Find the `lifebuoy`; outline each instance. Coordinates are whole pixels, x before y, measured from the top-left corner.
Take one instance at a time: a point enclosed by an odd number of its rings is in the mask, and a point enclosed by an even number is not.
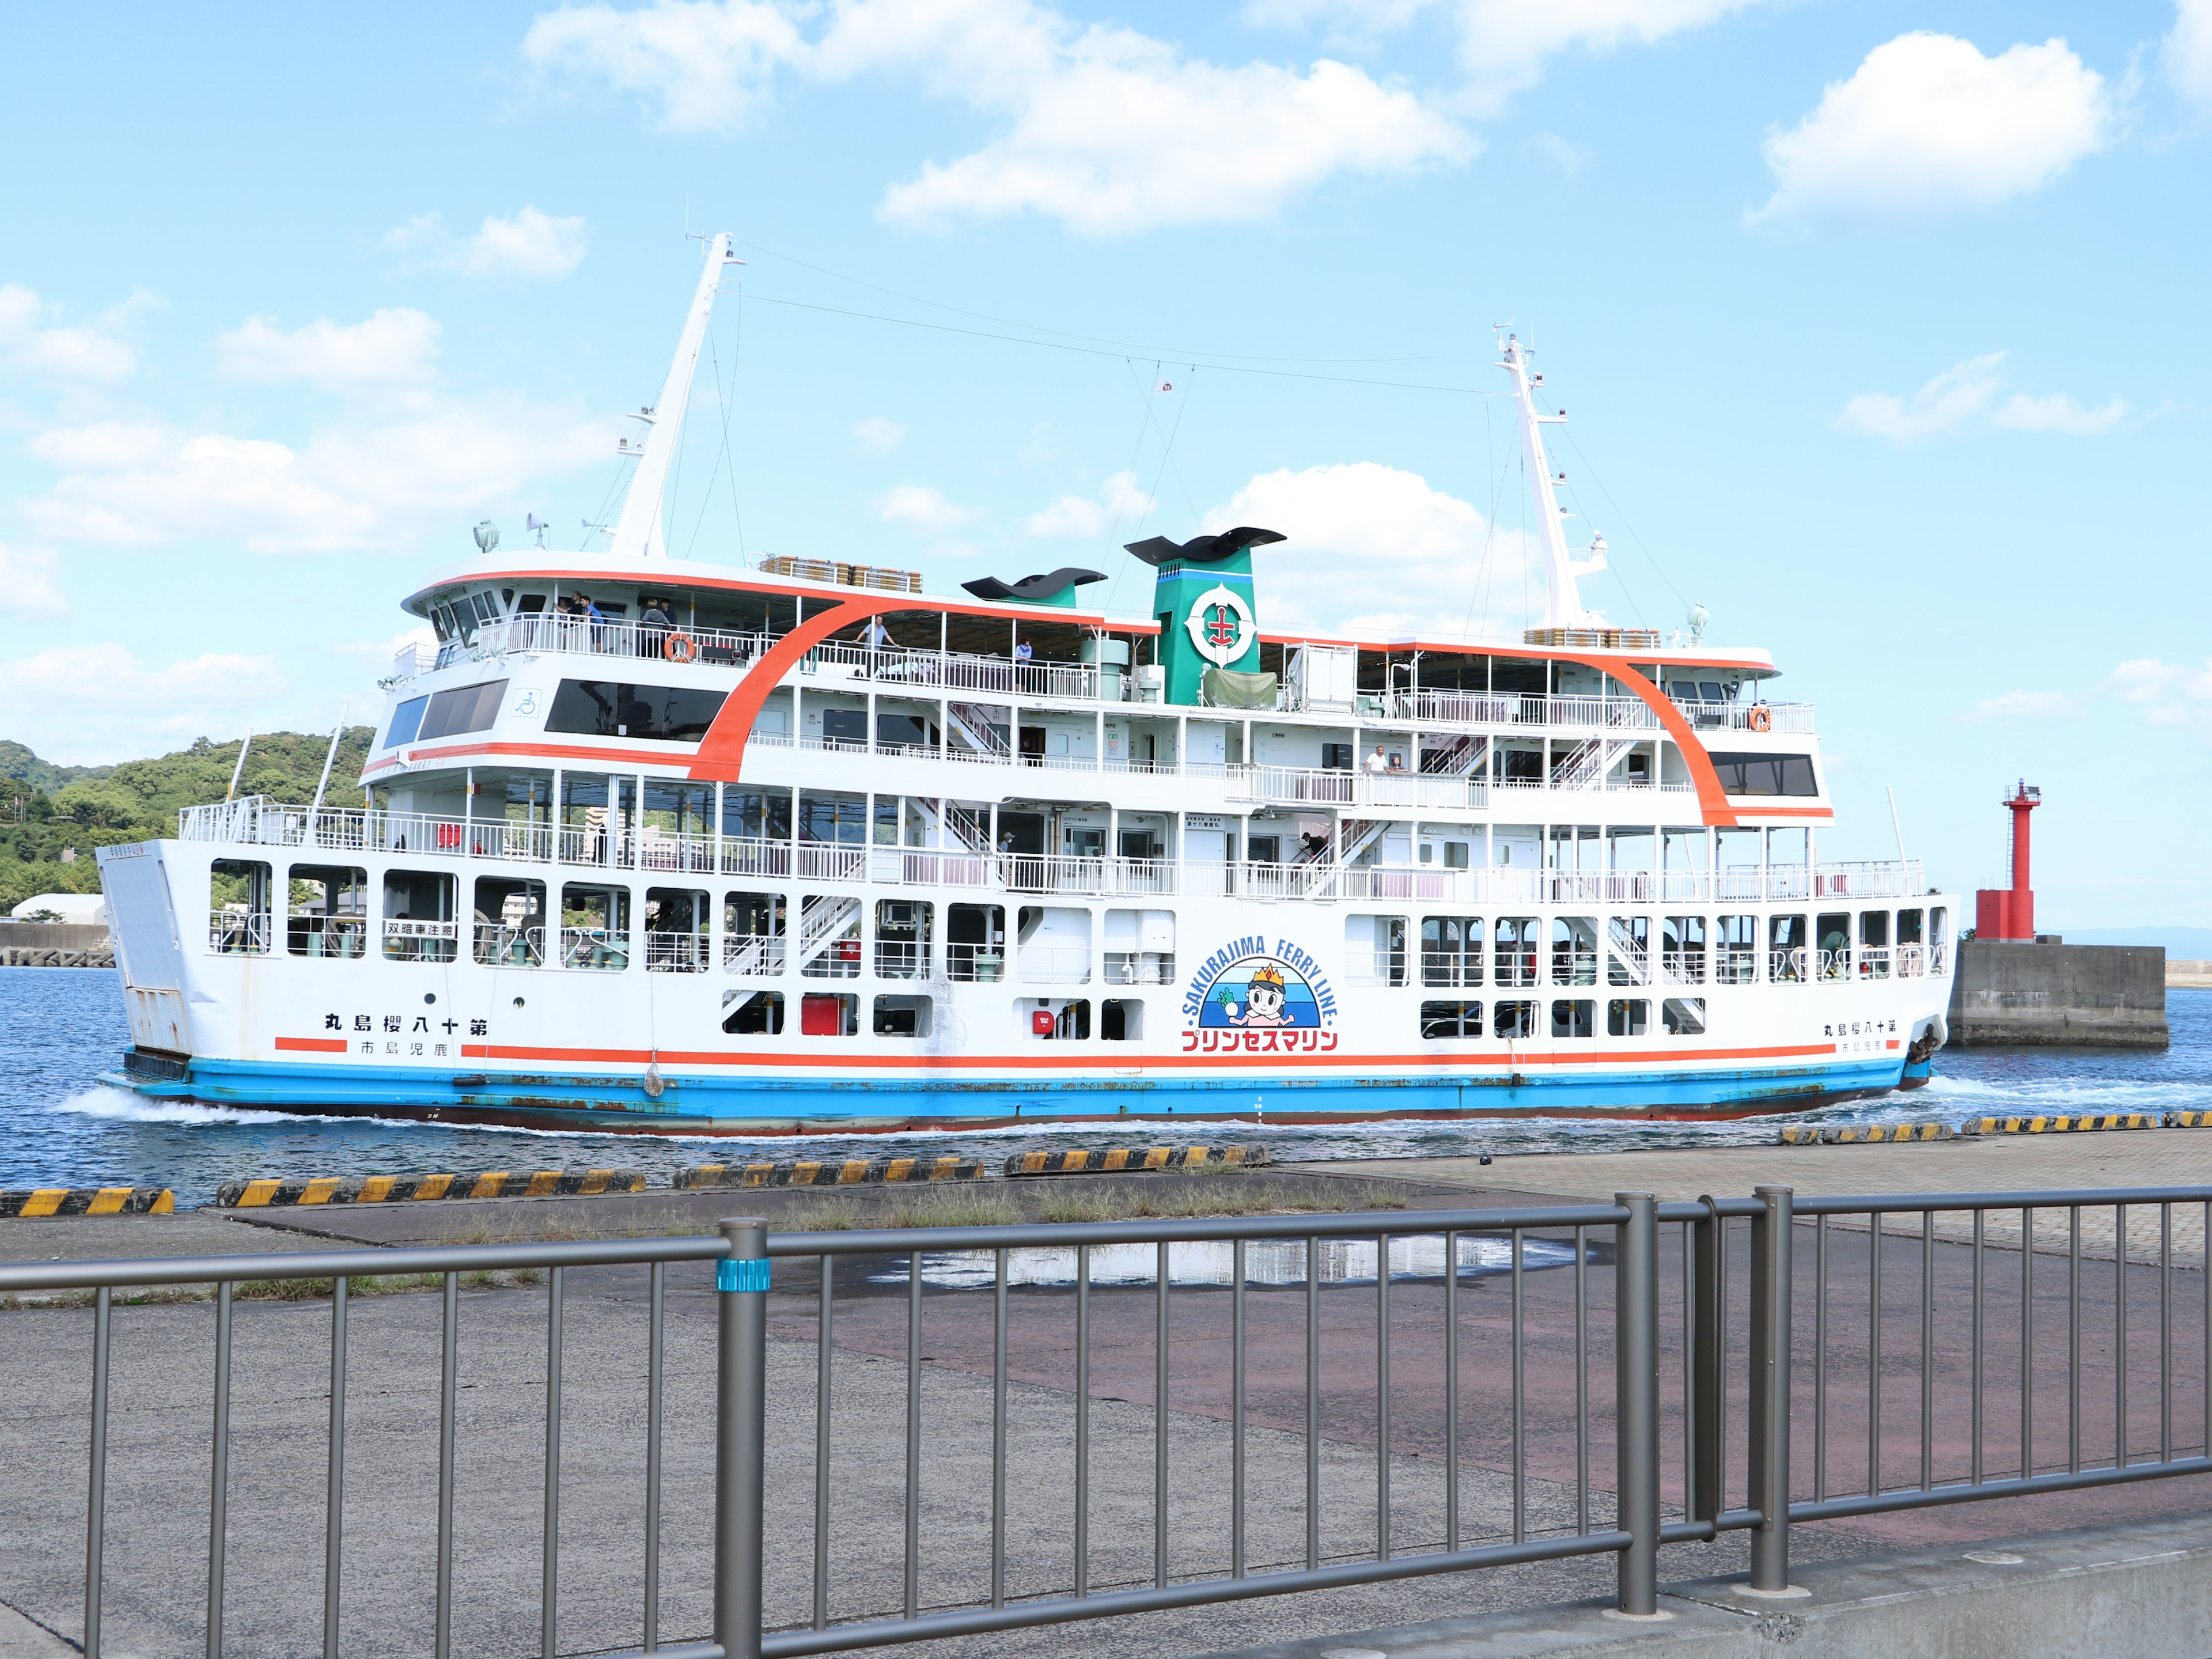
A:
[[[687,634],[679,630],[668,635],[664,641],[663,653],[665,659],[673,662],[687,664],[697,659],[698,647],[694,639]]]
[[[1771,711],[1763,704],[1753,706],[1749,712],[1747,724],[1751,731],[1762,733],[1769,732],[1772,724]]]

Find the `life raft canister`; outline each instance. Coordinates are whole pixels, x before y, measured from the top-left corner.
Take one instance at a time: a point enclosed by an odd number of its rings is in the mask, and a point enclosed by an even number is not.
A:
[[[1763,733],[1771,731],[1772,721],[1771,711],[1764,704],[1755,704],[1749,712],[1747,720],[1748,728],[1754,732]]]
[[[679,630],[668,635],[664,641],[663,652],[666,659],[681,664],[688,664],[696,660],[699,647],[691,635]]]

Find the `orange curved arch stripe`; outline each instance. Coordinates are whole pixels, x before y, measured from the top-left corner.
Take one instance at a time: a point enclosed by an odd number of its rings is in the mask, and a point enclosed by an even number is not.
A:
[[[734,782],[739,780],[745,746],[756,720],[767,698],[805,654],[840,629],[883,611],[915,609],[910,594],[855,596],[798,625],[762,657],[726,700],[701,743],[687,775],[695,780]]]
[[[1708,826],[1733,827],[1739,822],[1735,811],[1730,807],[1708,753],[1682,713],[1662,690],[1632,667],[1625,659],[1600,655],[1566,658],[1613,677],[1629,687],[1644,702],[1678,744],[1695,783],[1704,821]]]

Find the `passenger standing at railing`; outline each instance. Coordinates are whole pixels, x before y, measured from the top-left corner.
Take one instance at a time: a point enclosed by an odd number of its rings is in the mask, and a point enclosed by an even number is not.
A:
[[[1389,761],[1384,744],[1378,743],[1366,761],[1364,769],[1370,774],[1387,772],[1389,769]]]
[[[590,649],[595,652],[605,650],[606,642],[605,618],[586,592],[579,591],[574,595],[575,612],[585,620]]]
[[[667,601],[660,595],[646,598],[641,617],[641,625],[636,654],[657,659],[664,653],[666,635],[674,624],[674,619],[666,608]]]

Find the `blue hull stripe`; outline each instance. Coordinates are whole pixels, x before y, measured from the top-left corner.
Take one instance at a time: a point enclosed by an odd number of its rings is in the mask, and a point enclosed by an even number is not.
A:
[[[1042,1084],[1031,1079],[948,1082],[738,1079],[673,1073],[656,1099],[636,1077],[586,1073],[509,1076],[374,1066],[193,1060],[188,1078],[174,1081],[118,1072],[104,1079],[145,1096],[267,1109],[471,1119],[662,1133],[787,1132],[797,1119],[820,1125],[847,1120],[874,1128],[899,1119],[945,1122],[1184,1114],[1346,1118],[1469,1113],[1722,1115],[1798,1109],[1823,1099],[1892,1091],[1902,1082],[1903,1058],[1896,1055],[1807,1066],[1689,1072],[1348,1079],[1131,1079],[1109,1077]]]

